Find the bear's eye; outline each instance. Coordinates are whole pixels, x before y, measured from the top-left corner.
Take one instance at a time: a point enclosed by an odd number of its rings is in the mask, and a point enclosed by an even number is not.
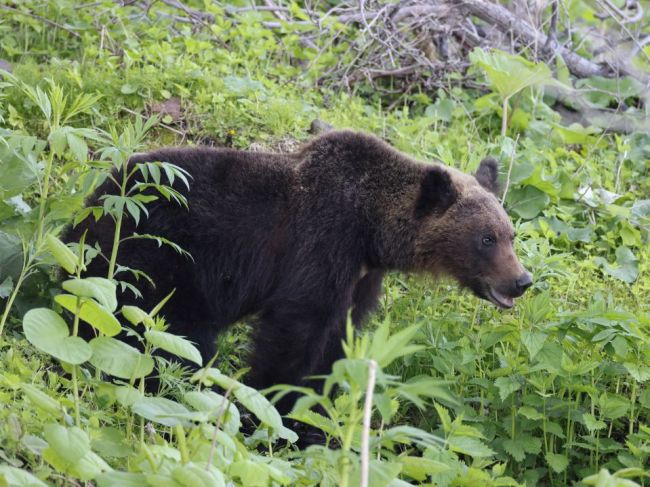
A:
[[[485,246],[491,246],[495,244],[496,242],[496,238],[490,235],[486,235],[482,237],[482,244]]]

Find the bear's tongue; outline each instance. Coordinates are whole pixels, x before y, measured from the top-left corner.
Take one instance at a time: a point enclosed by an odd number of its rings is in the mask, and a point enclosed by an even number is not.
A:
[[[493,298],[502,306],[506,308],[510,308],[514,306],[514,298],[506,296],[500,293],[496,290],[492,288],[490,290]]]

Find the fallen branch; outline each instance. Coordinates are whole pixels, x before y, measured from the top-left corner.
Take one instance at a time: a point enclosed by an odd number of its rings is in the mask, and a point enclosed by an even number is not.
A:
[[[629,27],[643,15],[642,1],[630,0],[620,9],[610,0],[597,0],[602,17],[612,20],[615,25],[605,30],[592,25],[567,22],[558,33],[559,9],[567,9],[562,1],[550,0],[551,13],[545,20],[540,22],[542,10],[530,12],[528,6],[525,15],[508,9],[518,7],[516,2],[494,2],[490,0],[413,0],[394,3],[344,0],[328,10],[320,10],[315,5],[305,6],[309,18],[295,18],[282,0],[263,0],[257,5],[236,7],[224,2],[217,2],[231,22],[238,23],[237,14],[253,10],[260,14],[258,21],[265,28],[278,31],[278,36],[292,31],[301,38],[302,44],[318,52],[309,63],[316,63],[332,44],[345,41],[348,52],[339,54],[340,61],[327,69],[316,83],[350,89],[352,83],[366,81],[376,90],[388,95],[403,93],[407,86],[418,86],[427,90],[448,89],[450,73],[461,73],[455,76],[463,86],[474,84],[473,74],[467,72],[469,52],[476,47],[493,48],[530,57],[528,48],[535,50],[531,57],[538,57],[549,63],[559,56],[572,74],[577,78],[630,76],[650,87],[650,77],[629,61],[638,54],[650,60],[643,48],[650,40],[638,29],[633,33]],[[188,6],[180,0],[159,0],[167,10],[157,8],[154,15],[165,16],[175,22],[190,23],[197,28],[204,28],[215,21],[214,15]],[[590,54],[577,53],[577,48],[594,45]],[[578,32],[582,33],[577,47],[570,44]],[[331,26],[345,23],[350,28],[344,31]],[[630,44],[628,51],[612,46]],[[140,5],[154,5],[144,1]]]
[[[581,78],[596,76],[610,77],[618,74],[610,67],[602,66],[590,61],[561,45],[555,40],[551,39],[524,20],[518,18],[503,6],[480,0],[453,0],[458,2],[467,15],[473,15],[499,28],[506,33],[510,33],[523,43],[543,46],[542,55],[547,59],[551,58],[556,52],[562,57],[570,71],[575,75]]]
[[[193,19],[199,22],[203,22],[214,23],[215,19],[213,15],[209,13],[193,9],[187,6],[178,0],[161,0],[164,4],[169,6],[180,10],[187,14]]]

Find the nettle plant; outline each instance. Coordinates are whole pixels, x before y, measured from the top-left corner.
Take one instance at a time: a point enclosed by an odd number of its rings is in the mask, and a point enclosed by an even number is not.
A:
[[[80,170],[87,162],[88,140],[101,141],[100,133],[93,129],[74,127],[70,124],[78,116],[89,111],[100,97],[95,95],[81,94],[69,101],[62,89],[51,81],[47,90],[27,85],[7,73],[2,74],[9,81],[1,83],[2,88],[18,89],[24,97],[36,107],[42,116],[41,122],[45,135],[44,139],[0,129],[0,158],[3,162],[0,171],[0,221],[3,225],[3,230],[0,234],[2,249],[0,264],[6,271],[0,271],[0,297],[7,298],[7,304],[0,320],[0,336],[3,333],[9,314],[23,284],[42,269],[47,262],[47,237],[55,232],[58,222],[65,220],[74,204],[75,196],[72,191]],[[64,196],[52,194],[51,186],[54,181],[65,186]],[[22,197],[28,194],[34,195],[27,203]]]
[[[615,135],[611,148],[603,143],[599,128],[578,125],[562,126],[560,116],[546,103],[560,94],[582,96],[582,92],[573,88],[561,56],[556,59],[557,80],[548,65],[542,62],[532,63],[521,56],[508,54],[497,50],[487,52],[477,47],[470,55],[471,63],[483,72],[492,92],[473,101],[474,108],[480,113],[500,114],[501,118],[501,137],[499,141],[501,159],[508,164],[503,200],[511,214],[534,223],[539,236],[586,258],[604,274],[631,285],[639,277],[639,251],[648,240],[649,232],[650,201],[645,197],[646,184],[647,138],[638,134],[629,136]],[[629,78],[610,80],[596,78],[588,82],[577,83],[578,87],[592,86],[593,90],[583,92],[594,106],[621,103],[627,98],[642,96],[643,88]]]
[[[493,463],[493,452],[484,444],[481,432],[462,423],[462,417],[452,421],[440,404],[437,411],[444,419],[445,439],[412,427],[391,425],[403,400],[422,408],[427,398],[453,402],[442,383],[423,376],[404,383],[382,371],[393,362],[422,348],[410,343],[419,328],[411,326],[390,336],[390,319],[386,319],[372,339],[367,335],[355,338],[350,327],[345,358],[336,363],[321,393],[306,388],[291,417],[321,430],[341,448],[312,447],[289,462],[272,455],[277,439],[294,444],[298,435],[286,427],[276,409],[261,393],[207,365],[193,376],[194,387],[175,399],[145,395],[145,379],[156,371],[156,349],[203,366],[198,349],[184,338],[167,333],[160,313],[167,298],[150,311],[133,306],[118,306],[117,290],[139,294],[136,287],[118,279],[123,272],[147,279],[140,271],[119,266],[119,245],[127,238],[150,238],[184,252],[172,243],[151,235],[121,235],[122,219],[147,217],[147,204],[162,197],[187,205],[185,198],[172,187],[174,180],[189,185],[188,175],[172,164],[152,163],[129,165],[128,156],[139,147],[156,120],[137,121],[121,130],[84,132],[69,128],[65,145],[42,144],[38,155],[47,158],[43,173],[35,171],[39,187],[33,232],[14,233],[25,250],[21,273],[11,294],[15,298],[22,283],[36,270],[56,263],[61,267],[63,292],[54,297],[54,307],[35,307],[26,312],[22,321],[25,338],[37,349],[52,358],[69,376],[69,395],[53,395],[24,379],[14,387],[44,414],[41,438],[34,437],[32,448],[57,474],[102,485],[153,485],[162,484],[223,485],[232,481],[240,485],[294,485],[298,480],[311,485],[356,485],[364,475],[371,485],[408,485],[404,479],[449,481],[455,479],[515,485],[515,481],[502,476],[505,466],[496,466],[487,474],[480,468]],[[82,241],[67,246],[56,235],[61,226],[52,214],[53,203],[48,188],[51,178],[76,180],[86,173],[87,189],[109,178],[120,190],[119,194],[105,197],[101,206],[86,208],[74,219],[110,217],[116,222],[113,243],[109,256]],[[53,83],[48,94],[36,88],[34,98],[45,115],[51,105],[67,105],[61,92]],[[74,156],[79,140],[68,134],[84,133],[87,139],[102,144],[96,161],[87,161],[87,147]],[[12,483],[42,484],[36,477],[16,467],[4,467],[0,473]],[[110,263],[106,277],[84,277],[84,269],[93,258],[104,258]],[[242,414],[234,401],[256,418],[257,432],[246,437],[241,431]],[[126,321],[130,322],[129,332],[138,335],[142,345],[139,350],[117,339]],[[102,421],[88,411],[89,406],[115,410],[114,419]],[[54,177],[55,161],[72,151],[76,162],[62,168]],[[80,336],[80,328],[90,326],[95,337],[88,341]],[[475,468],[467,469],[461,458],[473,457]],[[269,454],[260,456],[254,447],[263,446]],[[129,458],[128,467],[119,461],[114,459]],[[204,387],[218,387],[223,394]],[[97,440],[109,438],[110,446]],[[116,417],[123,428],[115,428]]]
[[[421,326],[412,325],[390,334],[395,325],[389,313],[373,334],[356,335],[350,322],[344,347],[346,358],[335,363],[330,374],[320,378],[324,381],[322,391],[304,387],[276,386],[270,389],[279,391],[277,398],[291,391],[302,393],[289,417],[323,432],[327,439],[326,445],[311,445],[303,454],[305,465],[311,470],[311,479],[321,486],[404,486],[423,481],[438,485],[471,485],[519,485],[515,480],[504,475],[506,463],[494,463],[495,452],[487,446],[485,436],[477,429],[463,423],[462,415],[452,420],[448,411],[441,403],[457,405],[458,401],[449,391],[449,383],[424,374],[403,381],[401,377],[384,372],[392,365],[422,350],[425,346],[414,343]],[[399,410],[408,404],[422,410],[433,403],[441,419],[444,436],[438,436],[417,427],[398,424]]]
[[[72,400],[62,397],[54,398],[34,385],[24,382],[17,385],[26,397],[53,420],[43,426],[44,443],[37,449],[44,460],[59,473],[86,481],[94,478],[100,485],[115,485],[116,480],[109,464],[90,447],[90,437],[104,434],[108,430],[81,414],[83,402],[95,393],[109,404],[115,403],[128,411],[124,436],[119,433],[126,449],[136,433],[133,426],[139,422],[139,442],[144,455],[151,461],[142,471],[151,477],[147,482],[157,484],[159,475],[205,479],[206,485],[224,485],[223,475],[215,467],[193,466],[189,458],[184,428],[209,422],[220,410],[219,419],[233,436],[239,429],[239,414],[221,395],[198,388],[185,396],[184,401],[193,407],[192,411],[170,399],[144,396],[145,378],[155,371],[154,352],[160,349],[202,367],[202,358],[193,344],[181,337],[167,333],[164,319],[157,315],[169,297],[147,312],[135,306],[122,306],[118,312],[117,287],[139,294],[136,287],[117,279],[120,273],[132,272],[138,277],[148,278],[137,270],[122,267],[117,263],[120,245],[125,239],[139,238],[154,239],[183,253],[177,245],[152,235],[121,235],[121,223],[126,216],[137,220],[147,213],[146,204],[162,197],[186,206],[186,199],[171,186],[176,179],[189,186],[188,175],[176,166],[166,163],[128,164],[129,155],[142,144],[145,135],[157,120],[129,122],[122,132],[74,129],[61,124],[83,109],[89,109],[94,99],[87,97],[75,100],[66,116],[61,115],[66,107],[66,96],[52,83],[48,92],[19,84],[45,115],[49,132],[49,147],[32,137],[25,143],[21,136],[9,134],[3,140],[7,152],[14,158],[2,169],[7,172],[35,173],[22,184],[9,187],[12,192],[28,190],[30,181],[38,183],[37,200],[40,206],[34,213],[32,227],[18,226],[10,242],[21,242],[23,263],[15,284],[8,278],[12,287],[2,321],[3,327],[22,284],[38,270],[57,263],[65,277],[61,285],[65,292],[54,297],[56,308],[36,307],[25,313],[22,322],[25,337],[37,349],[53,358],[70,376]],[[120,189],[119,194],[102,198],[102,206],[86,208],[75,219],[110,217],[116,222],[111,255],[103,255],[100,249],[86,245],[83,237],[77,245],[66,246],[56,235],[60,227],[52,213],[53,200],[48,189],[54,176],[55,162],[70,150],[77,161],[59,172],[57,178],[78,178],[77,172],[92,172],[92,185],[109,178]],[[260,393],[228,378],[235,397],[264,424],[279,432],[275,435],[295,442],[296,434],[284,428],[278,413]],[[145,419],[171,428],[169,434],[178,446],[179,459],[167,466],[163,461],[167,451],[146,450],[145,442]],[[119,317],[131,323],[142,344],[139,350],[115,338],[123,329]],[[109,263],[107,277],[82,277],[86,266],[94,258],[105,258]],[[11,481],[41,484],[36,478],[23,471],[7,467],[1,474]],[[98,151],[99,161],[87,161],[88,147],[78,134],[106,145]],[[88,341],[78,335],[81,326],[91,326],[95,338]],[[212,369],[209,375],[215,382],[227,379]],[[232,468],[246,473],[246,463]],[[46,163],[40,166],[35,160],[45,156]],[[102,382],[102,376],[110,376],[114,382]],[[74,411],[73,416],[67,413],[70,405]]]

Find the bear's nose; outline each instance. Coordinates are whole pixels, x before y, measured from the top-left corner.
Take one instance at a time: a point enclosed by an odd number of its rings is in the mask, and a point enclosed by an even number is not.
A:
[[[516,281],[517,290],[520,294],[520,295],[524,293],[533,283],[532,276],[529,272],[524,272]]]

